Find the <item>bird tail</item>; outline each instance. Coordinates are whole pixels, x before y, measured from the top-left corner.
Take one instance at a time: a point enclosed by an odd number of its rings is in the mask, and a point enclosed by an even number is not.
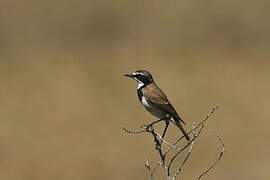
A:
[[[187,141],[190,141],[190,139],[188,135],[185,130],[178,119],[177,121],[176,119],[175,123],[176,125],[180,130],[183,134]]]

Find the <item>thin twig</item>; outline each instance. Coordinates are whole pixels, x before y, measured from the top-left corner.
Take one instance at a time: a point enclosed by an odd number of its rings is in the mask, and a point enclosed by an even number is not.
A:
[[[152,173],[150,175],[152,179],[158,167],[162,166],[161,165],[160,163],[157,163],[155,167],[153,169]]]
[[[189,134],[193,132],[207,121],[214,113],[219,107],[219,105],[216,105],[216,106],[211,109],[211,110],[201,122],[189,131],[186,133]],[[176,144],[180,142],[184,137],[185,136],[182,136],[171,145],[176,146]],[[164,154],[166,155],[172,148],[169,148]]]
[[[146,160],[145,167],[149,170],[151,170],[151,168],[149,164],[149,159],[147,157]]]
[[[216,160],[216,162],[215,160],[209,168],[207,168],[200,176],[199,175],[197,179],[199,180],[200,179],[212,169],[216,166],[216,165],[221,159],[225,151],[225,145],[222,139],[221,138],[216,132],[212,131],[216,136],[222,147],[222,148],[218,157]]]
[[[194,142],[193,140],[190,146],[189,150],[186,156],[181,165],[177,170],[175,173],[175,174],[172,178],[172,180],[174,180],[176,177],[181,171],[183,167],[187,161],[190,156],[191,153],[193,148]],[[194,138],[196,136],[194,132],[192,133],[193,135]],[[193,125],[193,129],[195,125],[195,124],[194,122]]]
[[[198,128],[203,124],[204,124],[204,122],[208,120],[211,116],[212,115],[213,115],[215,111],[219,108],[220,105],[216,105],[216,106],[212,108],[212,110],[208,113],[204,119],[205,120],[203,120],[196,126],[194,127],[196,128],[194,128],[188,132],[186,133],[189,134],[191,133]]]
[[[160,167],[164,170],[166,178],[169,180],[175,180],[182,170],[184,166],[187,162],[191,154],[194,144],[194,142],[200,135],[205,126],[204,125],[204,124],[211,116],[219,106],[219,105],[216,106],[212,108],[212,109],[206,116],[203,120],[196,125],[194,123],[191,130],[187,132],[187,134],[191,134],[192,132],[193,136],[192,139],[186,144],[182,147],[177,147],[177,143],[178,143],[185,137],[183,136],[182,136],[172,144],[167,141],[155,130],[154,125],[164,120],[165,119],[160,119],[151,123],[141,126],[139,130],[131,131],[124,127],[123,128],[124,131],[130,134],[148,133],[152,135],[155,145],[155,149],[157,150],[160,160],[153,168],[150,165],[149,160],[147,157],[145,165],[146,169],[150,172],[150,178],[153,180],[157,169]],[[180,166],[176,171],[172,177],[171,173],[171,167],[175,159],[184,151],[188,148],[189,147],[187,154],[182,162]],[[222,151],[221,149],[220,155],[217,160],[198,177],[198,180],[210,171],[217,163],[221,158],[222,157],[224,152],[225,152],[225,146],[223,142],[220,137],[216,135],[219,141],[222,145]],[[165,158],[173,149],[178,152],[170,159]],[[164,153],[162,147],[163,141],[165,146],[166,144],[168,147]],[[200,129],[197,131],[195,130]]]
[[[157,136],[161,142],[163,142],[168,146],[175,149],[180,149],[174,145],[171,144],[165,140],[164,141],[164,137],[163,139],[162,136],[158,133],[155,131],[154,132]]]
[[[152,133],[149,129],[150,126],[152,126],[152,123],[148,125],[144,125],[140,127],[145,129],[139,130],[133,130],[133,131],[128,129],[124,127],[121,128],[126,132],[130,134],[137,134],[146,132],[151,133]],[[153,129],[153,131],[161,142],[163,142],[168,146],[175,149],[180,149],[175,146],[171,144],[163,138],[162,137],[160,134]]]
[[[197,137],[198,136],[199,136],[204,127],[203,123],[201,126],[201,127],[198,132],[196,136],[192,138],[188,144],[185,146],[189,146],[193,140],[194,141]],[[170,146],[165,152],[164,155],[166,156],[172,149]],[[171,145],[176,146],[176,144],[180,141],[177,141],[173,144]],[[182,150],[181,149],[177,147],[178,150]]]
[[[191,140],[192,141],[190,141],[179,151],[173,156],[169,163],[168,168],[168,172],[170,176],[170,169],[173,162],[180,153],[182,152],[194,142],[196,138],[198,138],[201,133],[203,128],[205,127],[202,125],[199,131]]]
[[[121,128],[126,132],[130,134],[136,134],[146,132],[150,132],[149,129],[149,128],[155,124],[164,120],[164,118],[157,120],[151,123],[142,125],[140,128],[144,128],[141,130],[132,131],[124,127]]]
[[[126,129],[128,128],[122,127],[122,129],[126,132],[130,134],[137,134],[145,132],[147,132],[146,129],[133,131]]]

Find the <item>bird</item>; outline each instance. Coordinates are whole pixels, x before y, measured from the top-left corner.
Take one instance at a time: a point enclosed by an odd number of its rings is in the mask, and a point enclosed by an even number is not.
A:
[[[145,70],[138,70],[131,73],[126,74],[123,76],[126,76],[136,81],[137,83],[137,92],[138,98],[139,100],[146,110],[156,117],[160,119],[165,121],[165,127],[162,136],[163,139],[164,137],[166,132],[170,122],[171,122],[177,126],[183,134],[187,141],[191,141],[187,133],[183,127],[182,124],[186,124],[185,123],[180,117],[173,106],[169,101],[166,95],[156,84],[151,73]]]

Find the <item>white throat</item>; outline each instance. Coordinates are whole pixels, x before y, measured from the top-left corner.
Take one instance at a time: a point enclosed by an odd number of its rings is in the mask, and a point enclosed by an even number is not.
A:
[[[145,84],[140,81],[138,81],[138,85],[137,89],[139,89],[143,86],[145,86],[143,85]]]

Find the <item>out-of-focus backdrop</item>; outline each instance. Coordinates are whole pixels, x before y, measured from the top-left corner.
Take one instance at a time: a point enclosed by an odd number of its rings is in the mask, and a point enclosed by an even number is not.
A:
[[[76,0],[66,1],[62,0],[46,1],[38,0],[14,1],[2,0],[0,4],[0,151],[0,179],[11,180],[87,180],[92,179],[128,180],[147,179],[148,174],[144,166],[145,156],[154,158],[152,137],[143,135],[129,136],[122,131],[121,126],[134,128],[154,119],[141,106],[137,100],[135,82],[125,78],[122,74],[140,69],[146,69],[152,72],[158,85],[165,91],[180,114],[187,123],[186,129],[190,128],[192,122],[201,120],[214,105],[220,104],[221,108],[207,123],[208,130],[215,130],[220,134],[227,146],[227,151],[219,165],[204,178],[210,180],[240,180],[269,179],[270,125],[269,100],[270,85],[269,81],[270,73],[269,49],[270,45],[270,1],[266,0],[253,1],[249,0],[204,0],[134,1]],[[193,179],[217,157],[218,145],[215,138],[206,132],[195,148],[190,162],[184,169],[183,179]],[[170,128],[171,135],[178,136],[180,131]]]

